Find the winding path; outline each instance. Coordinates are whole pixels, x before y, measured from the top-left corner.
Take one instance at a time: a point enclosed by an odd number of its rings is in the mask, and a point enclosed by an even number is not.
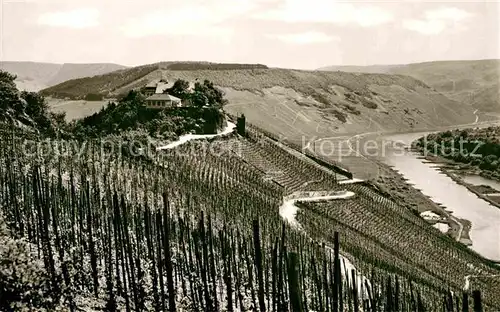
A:
[[[279,207],[279,212],[282,218],[289,222],[294,227],[300,228],[300,224],[296,220],[296,214],[299,208],[294,204],[299,201],[308,202],[321,201],[328,200],[343,199],[347,199],[353,197],[355,193],[348,191],[342,191],[338,192],[297,192],[283,198],[283,204]],[[322,195],[321,193],[326,194],[328,195]]]
[[[157,147],[157,151],[175,148],[176,147],[186,143],[192,140],[204,139],[208,139],[229,134],[233,132],[236,126],[235,124],[229,121],[227,121],[227,125],[223,131],[216,134],[206,134],[202,135],[192,134],[188,134],[181,136],[178,140],[163,146]]]
[[[296,215],[299,208],[295,204],[300,201],[303,202],[314,202],[332,200],[337,200],[348,199],[354,197],[356,193],[349,191],[328,191],[300,192],[300,191],[284,197],[283,202],[279,209],[279,212],[282,218],[288,222],[292,227],[307,234],[296,220]],[[360,273],[359,271],[350,260],[340,253],[341,265],[341,273],[345,276],[350,276],[350,273],[353,269],[356,273],[356,280],[357,285],[364,285],[366,281],[371,288],[371,281]],[[368,298],[368,294],[362,286],[358,291],[360,296],[363,298]],[[333,255],[333,248],[326,246],[326,247]],[[351,183],[359,182],[357,180]],[[353,282],[349,279],[350,283]]]

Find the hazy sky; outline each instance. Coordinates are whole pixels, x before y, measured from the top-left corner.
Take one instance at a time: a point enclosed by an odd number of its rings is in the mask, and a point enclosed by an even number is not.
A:
[[[395,64],[435,60],[500,58],[499,33],[500,6],[498,2],[473,1],[451,2],[420,1],[261,0],[66,0],[1,0],[1,49],[0,60],[56,62],[112,62],[127,65],[136,65],[163,61],[200,60],[221,62],[262,63],[270,66],[311,69],[327,65]]]

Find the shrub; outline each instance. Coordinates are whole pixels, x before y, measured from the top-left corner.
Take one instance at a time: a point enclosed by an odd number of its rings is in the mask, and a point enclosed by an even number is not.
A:
[[[332,112],[337,119],[343,123],[347,122],[347,115],[344,113],[337,110],[333,110]]]
[[[101,94],[90,93],[85,96],[84,100],[89,101],[102,101],[103,99],[103,95]]]
[[[330,106],[331,103],[330,102],[325,96],[319,93],[315,92],[316,93],[311,94],[311,97],[318,102],[327,106]]]
[[[0,311],[8,311],[39,310],[44,307],[48,306],[44,295],[48,292],[49,284],[42,264],[34,260],[36,257],[31,256],[27,244],[24,240],[15,239],[11,237],[5,223],[0,219],[0,260],[0,299]]]
[[[370,109],[377,109],[378,107],[379,106],[375,103],[367,100],[363,100],[362,103],[362,105]]]
[[[352,114],[359,115],[362,113],[355,107],[351,105],[347,104],[343,104],[343,108],[347,111]]]

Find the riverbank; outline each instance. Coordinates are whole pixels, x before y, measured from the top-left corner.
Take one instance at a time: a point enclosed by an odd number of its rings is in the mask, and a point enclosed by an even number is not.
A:
[[[456,236],[457,240],[467,245],[472,244],[471,248],[486,258],[498,261],[500,257],[500,249],[498,231],[500,224],[500,209],[479,197],[465,186],[464,182],[479,184],[481,179],[477,177],[465,176],[465,181],[456,181],[441,169],[444,167],[451,171],[458,168],[452,163],[442,159],[425,159],[420,153],[410,150],[403,153],[388,153],[382,160],[405,176],[410,184],[417,188],[431,200],[452,220],[462,229],[463,234]],[[418,134],[394,137],[386,137],[387,141],[397,139],[409,144],[419,137]],[[470,185],[476,191],[483,191],[485,189]]]
[[[500,200],[499,196],[494,196],[488,195],[491,193],[484,193],[482,188],[471,184],[464,181],[461,176],[457,174],[451,170],[446,168],[440,168],[440,171],[448,176],[455,182],[467,188],[468,190],[487,202],[496,207],[500,208]],[[500,190],[496,190],[495,194],[500,193]]]
[[[421,157],[430,163],[441,164],[439,167],[439,171],[451,178],[454,182],[467,188],[470,192],[475,194],[481,199],[498,208],[500,208],[500,191],[489,186],[471,184],[466,182],[463,178],[463,176],[470,175],[478,175],[496,182],[500,182],[496,179],[485,177],[481,173],[477,168],[472,168],[469,166],[435,155],[427,155]],[[421,149],[414,149],[415,152],[422,154]],[[490,194],[496,194],[493,196]]]
[[[340,161],[353,171],[354,177],[361,178],[374,187],[378,192],[398,205],[405,208],[418,216],[422,213],[427,211],[436,213],[448,222],[449,228],[446,234],[455,240],[470,246],[470,237],[469,231],[470,227],[466,221],[455,217],[451,214],[442,206],[434,202],[430,197],[423,193],[421,187],[415,185],[413,181],[409,181],[404,175],[404,173],[395,168],[396,163],[387,162],[393,152],[389,149],[379,151],[378,156],[363,155],[365,153],[350,153],[353,155],[339,157],[334,160]],[[364,136],[356,137],[356,141],[350,142],[341,139],[334,145],[339,146],[343,149],[337,151],[340,155],[346,155],[345,149],[350,147],[356,151],[356,146],[367,146],[369,142],[376,141],[378,147],[384,147],[383,142],[387,142],[386,136],[379,133],[375,133]],[[421,132],[415,132],[416,137],[420,136]],[[341,145],[342,140],[345,143]]]
[[[425,212],[431,212],[435,213],[446,220],[449,227],[448,231],[445,233],[454,239],[468,246],[472,244],[470,236],[470,229],[471,225],[469,221],[452,216],[445,208],[439,204],[434,202],[430,197],[426,195],[392,166],[390,166],[380,161],[375,161],[379,167],[380,173],[378,178],[371,182],[379,191],[399,205],[408,209],[419,215]]]

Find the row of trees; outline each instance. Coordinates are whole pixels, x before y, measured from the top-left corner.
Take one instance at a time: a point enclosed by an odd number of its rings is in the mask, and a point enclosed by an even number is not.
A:
[[[199,107],[203,107],[208,106],[218,108],[220,108],[228,102],[224,97],[224,93],[219,89],[214,86],[213,82],[204,79],[203,83],[195,82],[193,89],[191,91],[189,82],[181,79],[177,79],[174,83],[172,87],[165,90],[165,93],[167,93],[177,97],[184,101],[190,102],[192,106]]]
[[[500,162],[499,158],[500,154],[500,127],[491,127],[484,129],[476,129],[456,130],[430,134],[424,137],[419,138],[414,144],[418,149],[425,153],[429,153],[453,160],[460,163],[469,164],[478,168],[496,173],[500,176]]]

